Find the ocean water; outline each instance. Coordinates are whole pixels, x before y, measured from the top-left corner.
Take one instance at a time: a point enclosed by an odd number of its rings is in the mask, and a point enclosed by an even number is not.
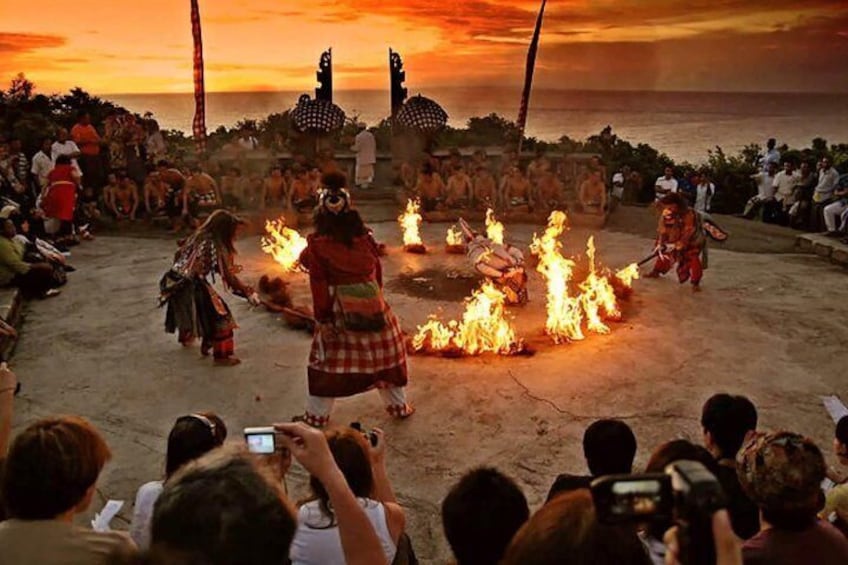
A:
[[[753,142],[762,144],[769,136],[795,147],[807,146],[814,137],[822,137],[832,142],[848,142],[848,105],[843,94],[595,91],[537,90],[532,93],[526,134],[545,140],[555,140],[564,134],[577,140],[595,134],[608,124],[621,137],[634,143],[647,143],[663,151],[677,161],[703,162],[708,150],[718,146],[732,153]],[[472,117],[496,113],[515,120],[520,99],[519,88],[435,88],[419,92],[439,102],[449,114],[451,125],[461,127]],[[207,99],[207,130],[212,131],[222,124],[229,127],[244,118],[258,119],[293,107],[301,92],[209,93]],[[163,128],[190,131],[194,108],[192,94],[116,94],[104,96],[136,112],[152,111]],[[389,114],[389,91],[357,90],[336,92],[334,101],[350,116],[356,115],[372,125]],[[420,93],[410,88],[410,96]]]

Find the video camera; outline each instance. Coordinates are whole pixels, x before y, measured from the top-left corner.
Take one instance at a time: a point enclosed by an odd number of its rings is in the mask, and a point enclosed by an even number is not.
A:
[[[680,558],[682,565],[714,565],[716,561],[714,538],[712,531],[712,517],[715,512],[726,507],[726,498],[716,478],[701,463],[681,459],[667,466],[664,473],[633,475],[616,475],[601,477],[592,482],[591,488],[594,504],[599,522],[607,524],[626,524],[649,523],[654,521],[673,522],[678,526],[678,538],[680,546]]]

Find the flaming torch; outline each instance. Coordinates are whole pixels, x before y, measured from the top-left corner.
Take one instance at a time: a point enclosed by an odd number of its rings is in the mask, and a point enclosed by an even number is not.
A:
[[[412,339],[413,350],[417,352],[438,353],[449,356],[479,355],[485,353],[493,353],[501,355],[511,355],[528,353],[526,346],[517,336],[515,331],[506,316],[505,305],[506,297],[491,281],[487,281],[466,300],[466,306],[461,321],[453,320],[445,324],[434,318],[418,328],[417,334]]]
[[[407,204],[405,211],[397,218],[403,233],[403,238],[404,250],[409,253],[422,254],[426,253],[426,249],[420,236],[420,226],[422,222],[422,217],[420,213],[420,201],[410,199]]]
[[[456,225],[454,225],[447,229],[446,240],[446,253],[451,254],[466,254],[466,247],[463,235]]]
[[[285,219],[282,217],[276,220],[266,222],[265,228],[267,233],[261,240],[261,247],[264,252],[272,256],[277,263],[281,265],[286,272],[296,272],[299,268],[299,258],[302,252],[307,246],[307,240],[296,231],[285,226]]]
[[[495,218],[494,212],[490,207],[486,212],[485,222],[487,238],[496,244],[501,245],[504,243],[504,225]]]
[[[568,287],[572,277],[575,262],[562,256],[562,245],[558,239],[565,230],[566,216],[564,212],[555,211],[550,214],[547,228],[541,237],[534,236],[530,249],[539,259],[537,270],[545,279],[547,288],[546,301],[547,316],[546,323],[546,331],[556,343],[585,339],[581,328],[583,315],[579,298],[570,296]]]

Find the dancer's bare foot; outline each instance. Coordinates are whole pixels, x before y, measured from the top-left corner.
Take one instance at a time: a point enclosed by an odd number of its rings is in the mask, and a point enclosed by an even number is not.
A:
[[[236,357],[228,357],[226,358],[221,358],[213,360],[216,366],[224,366],[224,367],[237,365],[242,361]]]

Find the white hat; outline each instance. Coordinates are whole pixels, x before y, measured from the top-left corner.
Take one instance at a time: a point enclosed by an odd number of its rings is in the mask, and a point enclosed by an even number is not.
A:
[[[8,219],[14,213],[19,212],[19,207],[14,205],[6,205],[0,209],[0,219]]]

